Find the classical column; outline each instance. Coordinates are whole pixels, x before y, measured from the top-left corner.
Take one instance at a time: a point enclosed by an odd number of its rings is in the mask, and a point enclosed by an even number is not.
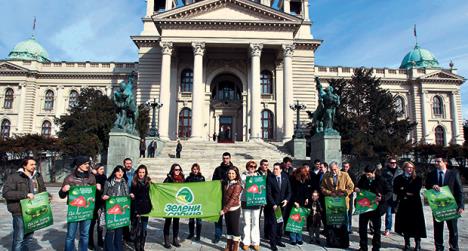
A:
[[[457,92],[451,92],[450,95],[451,114],[452,122],[452,142],[453,144],[457,144],[457,139],[459,132],[458,118],[457,113],[458,115],[457,108],[457,102],[456,95],[457,97]]]
[[[159,100],[163,105],[159,111],[158,122],[159,131],[161,139],[165,140],[169,140],[169,120],[170,98],[171,60],[173,48],[173,44],[170,42],[161,42],[160,44],[162,51],[161,73],[160,88],[160,95]]]
[[[309,1],[307,0],[302,0],[302,10],[301,10],[304,21],[309,21]]]
[[[260,81],[260,60],[261,52],[264,44],[250,44],[251,68],[251,84],[249,92],[250,96],[251,106],[250,110],[251,116],[251,139],[259,139],[261,135],[260,134],[261,119],[260,114],[261,116],[260,105],[261,98]]]
[[[154,0],[147,0],[147,4],[146,17],[151,17],[153,15],[154,11]]]
[[[166,0],[165,5],[165,11],[167,11],[171,9],[172,9],[172,5],[173,1],[171,0]]]
[[[203,140],[203,114],[204,92],[204,88],[202,80],[203,72],[203,58],[205,50],[205,43],[199,42],[193,42],[192,44],[194,55],[193,78],[192,103],[192,121],[191,140]]]
[[[293,132],[293,115],[292,111],[288,106],[293,103],[293,91],[292,68],[292,58],[295,48],[294,44],[285,44],[282,46],[283,50],[283,58],[284,56],[283,63],[283,125],[284,131],[283,136],[283,140],[288,140],[292,138]]]
[[[27,92],[26,87],[27,89],[26,82],[23,82],[18,85],[18,90],[19,88],[20,95],[17,96],[18,102],[17,106],[18,112],[17,128],[19,133],[24,133],[24,121],[25,105]],[[15,97],[16,99],[16,94]],[[15,105],[17,104],[12,104]]]
[[[283,8],[284,12],[290,14],[290,0],[284,0],[283,4]]]
[[[421,116],[422,124],[421,122],[422,128],[422,135],[421,140],[423,143],[427,143],[427,139],[428,133],[427,134],[427,129],[426,106],[426,97],[427,91],[422,90],[421,93]]]

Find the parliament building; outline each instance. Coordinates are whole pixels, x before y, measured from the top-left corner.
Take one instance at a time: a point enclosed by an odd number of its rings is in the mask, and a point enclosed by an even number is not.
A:
[[[147,0],[147,10],[143,20],[143,32],[131,37],[138,50],[138,62],[73,62],[53,60],[35,37],[18,43],[0,62],[0,117],[2,138],[32,133],[54,136],[59,129],[53,119],[66,113],[76,102],[81,89],[92,87],[111,97],[113,89],[134,71],[139,74],[135,88],[138,105],[154,98],[163,105],[156,114],[159,132],[161,140],[175,140],[180,139],[208,141],[215,132],[221,142],[230,142],[255,140],[276,141],[287,141],[293,137],[296,116],[290,105],[298,100],[307,106],[307,110],[314,110],[318,104],[314,78],[318,76],[325,85],[331,79],[341,78],[350,79],[355,71],[352,67],[321,66],[315,62],[315,53],[323,41],[314,37],[312,23],[308,14],[309,0],[260,1],[242,0],[164,1]],[[423,142],[443,145],[463,143],[463,133],[460,88],[465,79],[457,74],[452,65],[443,68],[431,52],[417,45],[403,57],[400,68],[373,68],[374,76],[381,78],[382,85],[396,95],[396,106],[404,116],[418,123],[411,135],[413,142]],[[309,122],[306,112],[301,112],[301,122]]]

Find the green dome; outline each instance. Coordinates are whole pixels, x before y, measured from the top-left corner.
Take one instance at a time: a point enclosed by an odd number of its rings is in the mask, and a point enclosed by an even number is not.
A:
[[[36,41],[34,37],[31,37],[33,38],[21,42],[16,45],[13,50],[9,53],[8,58],[8,59],[19,60],[35,60],[39,62],[50,62],[47,51]]]
[[[410,51],[404,58],[400,66],[400,68],[404,69],[417,68],[440,68],[439,63],[437,60],[430,51],[427,50],[419,47],[417,43],[413,50]]]

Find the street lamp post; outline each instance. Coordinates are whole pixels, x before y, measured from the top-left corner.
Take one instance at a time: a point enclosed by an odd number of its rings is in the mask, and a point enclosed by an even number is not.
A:
[[[297,100],[295,104],[290,105],[290,108],[294,111],[296,111],[296,123],[295,134],[295,138],[303,138],[304,136],[301,130],[300,129],[300,111],[306,109],[306,105],[302,104],[299,103],[299,100]]]
[[[150,137],[159,137],[159,131],[157,127],[156,129],[156,109],[160,110],[159,109],[164,105],[158,101],[155,97],[153,100],[148,100],[146,103],[146,105],[152,107],[152,119],[151,126],[149,134]]]

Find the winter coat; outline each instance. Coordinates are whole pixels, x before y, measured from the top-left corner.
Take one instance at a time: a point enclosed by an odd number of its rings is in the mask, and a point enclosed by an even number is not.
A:
[[[394,179],[393,191],[397,196],[397,203],[395,223],[395,232],[408,237],[426,238],[426,230],[425,221],[422,202],[421,203],[420,191],[422,187],[422,179],[418,176],[414,179],[411,177],[407,177],[404,175],[400,175]]]
[[[293,206],[296,202],[302,207],[306,206],[305,203],[306,200],[311,198],[312,188],[311,180],[309,179],[303,182],[299,181],[292,177],[291,182],[291,198],[290,205]]]
[[[196,175],[192,174],[194,173],[189,173],[191,174],[185,179],[185,182],[203,182],[205,181],[205,177],[200,173],[199,173]]]
[[[322,179],[321,185],[322,189],[322,194],[325,196],[331,196],[333,192],[334,193],[338,191],[339,191],[343,192],[346,197],[346,204],[348,208],[349,206],[349,196],[354,190],[354,185],[348,173],[344,172],[338,171],[337,176],[337,183],[335,186],[334,183],[333,173],[329,172],[325,173]]]
[[[227,175],[229,168],[233,167],[233,165],[230,161],[229,164],[225,165],[226,164],[222,163],[215,169],[213,173],[212,180],[220,180],[226,184],[228,180]]]
[[[183,175],[182,177],[182,181],[177,182],[169,173],[163,182],[164,183],[179,183],[184,182]]]
[[[149,193],[150,186],[150,182],[137,181],[135,185],[132,181],[131,192],[135,195],[131,208],[132,215],[135,215],[146,214],[150,212],[152,208],[152,206]]]
[[[240,197],[243,189],[240,183],[236,181],[231,181],[226,185],[224,187],[224,191],[223,206],[222,210],[225,214],[229,211],[233,211],[240,207]]]
[[[117,182],[114,177],[114,179],[106,181],[103,192],[103,195],[114,196],[128,196],[129,194],[129,190],[126,182],[123,178],[119,181]]]
[[[307,224],[307,228],[313,227],[318,228],[321,226],[322,217],[323,213],[323,209],[321,204],[319,200],[315,201],[310,201],[308,205],[307,206],[310,210],[310,214],[308,215]]]
[[[358,182],[357,187],[361,190],[366,190],[376,194],[376,195],[380,194],[381,196],[381,200],[378,205],[377,210],[378,211],[380,216],[381,216],[386,213],[387,208],[389,203],[389,199],[390,201],[392,197],[392,187],[387,183],[385,179],[378,175],[375,175],[375,176],[374,180],[370,180],[366,177],[365,173],[364,175],[362,175]]]
[[[62,189],[64,185],[75,186],[92,186],[96,185],[96,180],[94,176],[89,172],[82,172],[78,171],[78,168],[74,168],[76,169],[69,175],[65,178],[62,184]],[[59,191],[59,197],[63,199],[67,197],[68,196],[68,192],[69,191],[65,192],[61,189]]]
[[[104,206],[104,201],[102,200],[103,190],[107,179],[106,175],[99,175],[97,174],[95,175],[96,183],[101,185],[101,190],[96,190],[96,197],[95,208],[96,210]]]
[[[403,170],[401,168],[397,167],[395,169],[391,169],[393,168],[387,166],[386,168],[382,170],[381,176],[392,188],[394,183],[395,178],[403,174]],[[394,199],[396,198],[392,198],[392,202]],[[393,195],[393,191],[392,189],[392,193]]]
[[[35,171],[31,178],[25,174],[22,168],[16,172],[8,176],[3,188],[3,196],[5,199],[7,204],[7,208],[10,213],[15,216],[21,216],[20,200],[27,198],[27,193],[38,193],[46,191],[46,188],[41,174]]]

